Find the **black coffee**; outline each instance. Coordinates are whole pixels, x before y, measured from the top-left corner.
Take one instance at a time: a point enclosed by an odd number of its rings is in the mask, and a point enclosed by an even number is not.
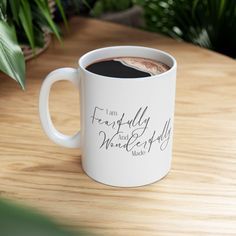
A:
[[[154,75],[160,74],[170,69],[168,66],[161,62],[149,59],[137,57],[119,57],[115,58],[110,58],[103,60],[97,61],[90,65],[86,67],[87,70],[94,73],[99,75],[111,77],[126,78],[137,78],[146,77]]]

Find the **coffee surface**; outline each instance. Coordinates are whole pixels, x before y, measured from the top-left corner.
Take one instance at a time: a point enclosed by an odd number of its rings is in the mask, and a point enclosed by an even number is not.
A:
[[[116,58],[110,58],[103,60],[97,61],[93,63],[86,67],[87,70],[96,74],[110,77],[127,78],[138,78],[151,76],[155,75],[160,74],[170,69],[168,66],[161,62],[149,59],[137,57],[118,57]]]

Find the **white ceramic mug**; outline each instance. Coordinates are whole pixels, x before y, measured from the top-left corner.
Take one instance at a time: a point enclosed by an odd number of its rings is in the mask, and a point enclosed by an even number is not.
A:
[[[140,186],[152,183],[159,180],[167,174],[171,167],[173,127],[175,96],[176,70],[177,65],[175,60],[171,55],[159,50],[145,47],[131,46],[116,46],[112,47],[103,48],[88,52],[79,59],[79,69],[69,68],[64,68],[58,69],[50,73],[43,82],[40,93],[39,105],[39,109],[42,126],[45,132],[51,140],[60,145],[72,148],[81,148],[82,156],[82,166],[87,175],[99,182],[113,186],[128,187]],[[49,112],[48,103],[49,95],[52,84],[60,80],[69,80],[77,87],[80,93],[80,106],[81,130],[73,136],[68,136],[63,134],[56,130],[52,123]],[[163,62],[170,67],[170,70],[158,75],[141,78],[116,78],[103,76],[87,71],[86,67],[96,61],[108,58],[121,57],[123,56],[142,57]]]

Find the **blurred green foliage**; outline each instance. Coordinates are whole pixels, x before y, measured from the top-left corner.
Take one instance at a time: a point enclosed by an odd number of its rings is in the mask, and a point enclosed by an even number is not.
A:
[[[0,199],[0,235],[3,236],[87,236],[92,235],[84,231],[80,231],[74,232],[67,229],[57,224],[49,218],[42,215],[38,213],[32,211],[32,209],[26,208],[5,200]]]
[[[74,15],[87,16],[93,5],[95,4],[96,0],[61,0],[62,5],[64,10],[67,17],[68,18]],[[55,17],[56,21],[60,21],[59,22],[63,20],[59,10],[56,10],[55,13]]]
[[[161,0],[136,0],[137,3],[143,6],[145,13],[146,29],[151,31],[158,32],[168,35],[174,38],[181,39],[216,51],[227,55],[236,58],[236,0],[169,0],[165,1]]]
[[[122,11],[131,7],[133,3],[133,1],[131,0],[97,0],[94,5],[91,11],[91,15],[95,17],[99,17],[100,16],[104,13],[109,12],[115,12]]]

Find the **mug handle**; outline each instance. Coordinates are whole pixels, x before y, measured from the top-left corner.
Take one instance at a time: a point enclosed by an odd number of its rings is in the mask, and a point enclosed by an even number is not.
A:
[[[49,96],[51,88],[51,87],[55,82],[63,80],[67,80],[71,82],[79,89],[79,86],[80,78],[78,74],[78,70],[73,68],[61,68],[56,70],[55,70],[48,74],[43,83],[41,87],[39,99],[39,113],[41,122],[43,129],[49,138],[57,144],[67,147],[72,148],[79,148],[80,146],[80,132],[78,132],[74,135],[71,136],[65,135],[58,131],[54,126],[52,122],[49,110]]]

